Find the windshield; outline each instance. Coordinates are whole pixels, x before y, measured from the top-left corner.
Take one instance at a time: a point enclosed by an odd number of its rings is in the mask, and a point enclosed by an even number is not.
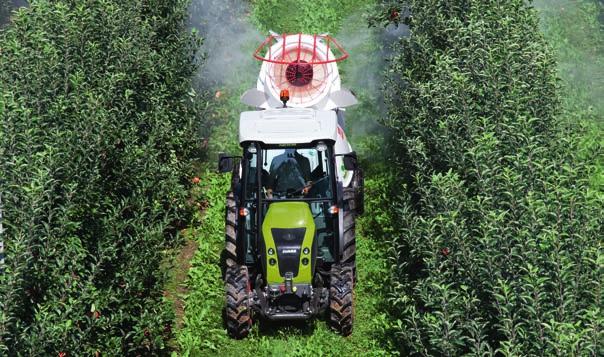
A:
[[[256,153],[247,156],[247,176],[246,199],[255,199],[258,191],[257,177],[258,155],[260,159],[261,173],[259,189],[263,199],[294,199],[298,198],[315,199],[329,199],[333,197],[330,179],[330,169],[326,145],[316,147],[302,148],[287,148],[265,149],[260,150]]]

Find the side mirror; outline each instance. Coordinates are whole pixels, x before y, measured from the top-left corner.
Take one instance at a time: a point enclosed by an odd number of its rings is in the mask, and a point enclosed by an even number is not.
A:
[[[355,151],[350,153],[346,154],[343,155],[343,160],[344,168],[349,171],[353,171],[357,169],[358,167],[357,159]]]
[[[234,166],[234,158],[223,153],[219,153],[218,166],[218,172],[221,173],[226,173],[232,171]]]

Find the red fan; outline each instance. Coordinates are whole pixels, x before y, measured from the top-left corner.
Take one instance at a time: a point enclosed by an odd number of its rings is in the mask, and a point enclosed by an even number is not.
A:
[[[347,58],[348,54],[335,39],[327,35],[282,34],[284,35],[271,35],[262,43],[254,53],[254,58],[267,63],[267,75],[270,79],[270,90],[275,95],[285,89],[289,91],[290,103],[299,106],[310,106],[320,101],[337,75],[337,68],[335,63]]]

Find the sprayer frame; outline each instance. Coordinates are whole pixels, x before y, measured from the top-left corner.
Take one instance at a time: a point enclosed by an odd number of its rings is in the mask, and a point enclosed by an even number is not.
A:
[[[254,58],[260,61],[276,64],[288,65],[297,63],[299,61],[302,48],[302,33],[294,34],[287,34],[285,33],[281,35],[270,35],[256,50],[253,55]],[[313,34],[313,59],[311,62],[307,62],[308,65],[319,65],[343,61],[348,58],[349,54],[334,38],[325,34],[321,35]],[[295,61],[287,60],[279,60],[274,58],[285,58],[287,39],[288,36],[298,36],[297,58]],[[321,41],[325,42],[326,48],[326,60],[315,60],[317,49],[317,41]],[[281,57],[273,56],[272,49],[273,45],[282,41],[283,45],[281,53]],[[334,55],[333,59],[329,59],[330,48],[332,51],[335,49],[340,52],[340,56]],[[266,47],[267,48],[263,57],[261,54],[262,50]],[[333,46],[329,45],[333,42]]]

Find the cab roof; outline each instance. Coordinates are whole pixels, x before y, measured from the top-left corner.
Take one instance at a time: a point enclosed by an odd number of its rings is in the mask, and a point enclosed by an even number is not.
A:
[[[253,141],[258,141],[267,144],[293,144],[308,143],[318,140],[337,140],[337,129],[338,123],[336,111],[330,110],[317,110],[310,108],[281,108],[258,111],[250,111],[242,112],[240,116],[239,131],[239,139],[240,143]]]

